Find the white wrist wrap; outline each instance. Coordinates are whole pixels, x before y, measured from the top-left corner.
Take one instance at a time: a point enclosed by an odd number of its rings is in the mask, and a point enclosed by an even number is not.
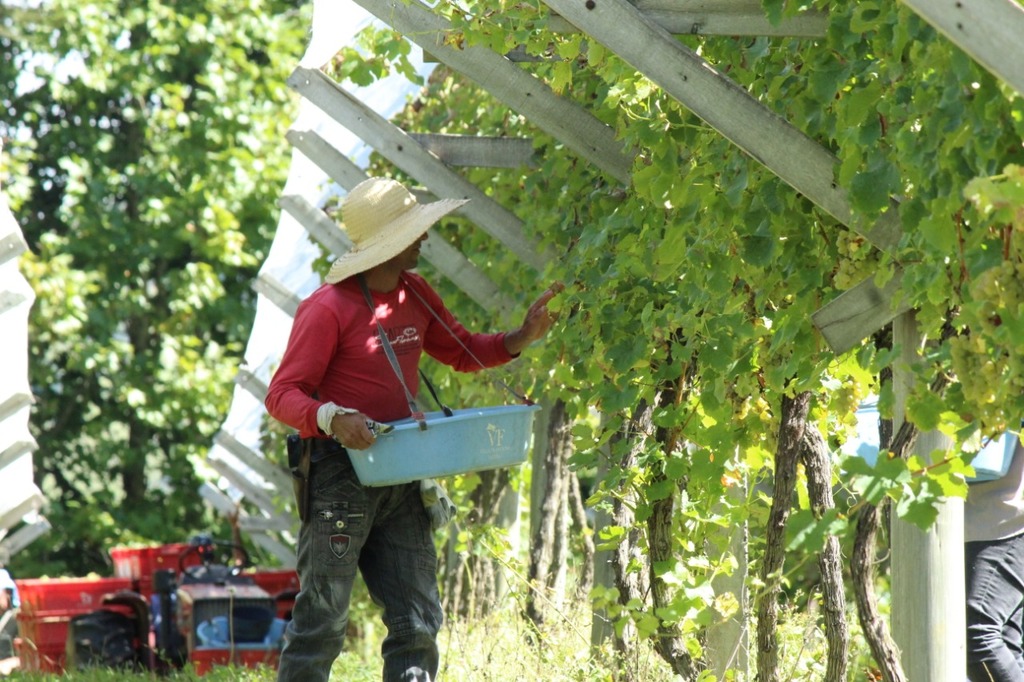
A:
[[[317,416],[317,423],[321,432],[329,436],[333,437],[333,433],[331,429],[331,423],[335,415],[340,414],[348,414],[357,413],[359,410],[339,406],[332,402],[322,404],[318,409]]]

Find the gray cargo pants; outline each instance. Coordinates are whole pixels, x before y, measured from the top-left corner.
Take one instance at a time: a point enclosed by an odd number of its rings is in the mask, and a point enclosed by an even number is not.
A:
[[[286,632],[277,678],[279,682],[327,682],[333,662],[342,651],[348,619],[350,598],[357,570],[361,573],[373,601],[382,607],[387,634],[382,645],[384,682],[430,682],[436,678],[439,661],[436,637],[443,620],[437,583],[437,558],[430,521],[421,500],[418,483],[381,487],[362,487],[345,452],[329,441],[317,444],[321,449],[334,448],[338,451],[313,463],[310,478],[310,515],[300,528],[297,569],[301,585]]]

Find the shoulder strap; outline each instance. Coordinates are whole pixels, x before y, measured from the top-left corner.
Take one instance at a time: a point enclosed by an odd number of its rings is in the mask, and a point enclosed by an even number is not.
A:
[[[433,384],[429,379],[424,371],[420,368],[419,373],[421,378],[427,387],[436,404],[437,404],[446,417],[450,417],[453,416],[453,410],[441,402]]]
[[[452,337],[467,354],[472,359],[484,370],[488,372],[491,370],[479,359],[472,352],[442,318],[439,314],[424,298],[408,280],[403,279],[423,307],[427,309],[434,318]],[[507,383],[499,378],[495,380],[507,391],[526,405],[531,405],[536,404],[531,399],[515,390]]]
[[[411,413],[412,418],[417,422],[421,430],[426,430],[427,426],[424,413],[419,408],[405,381],[402,371],[386,333],[376,314],[376,309],[369,289],[362,274],[358,274],[357,278],[378,330],[378,335],[385,353],[404,391]]]

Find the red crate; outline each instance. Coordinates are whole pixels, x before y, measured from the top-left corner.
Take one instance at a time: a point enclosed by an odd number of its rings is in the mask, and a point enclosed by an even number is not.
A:
[[[151,568],[148,573],[150,579],[155,571],[160,570],[173,569],[177,575],[180,567],[195,566],[202,564],[202,560],[198,551],[193,551],[192,545],[185,543],[175,543],[154,547],[151,556]],[[148,577],[145,572],[142,577]]]
[[[67,632],[70,619],[74,613],[56,613],[46,616],[20,611],[17,616],[19,631],[18,649],[21,669],[28,671],[51,672],[61,673],[64,669]]]
[[[181,557],[187,553],[191,546],[186,543],[174,543],[165,545],[141,547],[114,547],[109,552],[113,561],[115,576],[136,579],[151,579],[155,570],[172,569],[177,573]],[[199,553],[193,553],[184,560],[184,565],[196,565],[200,563]]]
[[[113,564],[115,576],[125,578],[137,580],[141,577],[143,562],[148,560],[143,557],[150,552],[151,548],[116,547],[109,550]]]
[[[66,661],[66,650],[69,625],[73,617],[101,609],[98,603],[94,606],[60,610],[35,612],[19,611],[17,618],[19,630],[18,635],[18,648],[21,669],[29,671],[50,672],[63,672]],[[133,616],[129,608],[118,605],[109,605],[102,608]]]
[[[20,579],[15,581],[20,597],[22,614],[57,612],[76,614],[98,609],[102,604],[105,595],[134,588],[133,581],[127,578],[45,578],[41,579]]]
[[[274,668],[277,664],[280,652],[276,649],[245,649],[237,648],[233,651],[229,649],[211,648],[209,649],[194,649],[190,655],[190,660],[197,675],[203,675],[207,673],[215,666],[229,666],[251,668],[255,668],[264,666]]]
[[[153,576],[156,571],[171,569],[177,575],[180,567],[201,565],[201,558],[198,552],[190,550],[192,546],[187,543],[174,543],[162,545],[143,547],[114,547],[109,552],[113,562],[115,575],[136,581],[138,591],[145,596],[150,596],[153,589]]]

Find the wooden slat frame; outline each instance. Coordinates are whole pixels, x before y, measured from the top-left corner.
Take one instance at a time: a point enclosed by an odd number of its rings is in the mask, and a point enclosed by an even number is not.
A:
[[[0,452],[0,471],[22,456],[35,452],[38,448],[38,443],[29,435],[27,440],[18,440],[11,443]]]
[[[905,4],[990,72],[1008,84],[1018,92],[1024,94],[1024,6],[1012,0],[902,0]]]
[[[239,524],[241,529],[249,532],[286,532],[291,530],[294,522],[288,515],[277,515],[268,517],[262,516],[247,515],[239,519]]]
[[[21,409],[34,404],[34,397],[29,393],[16,393],[11,395],[0,404],[0,421],[5,420]]]
[[[650,20],[674,35],[735,36],[770,37],[824,38],[828,24],[828,13],[815,10],[807,10],[794,17],[785,17],[776,25],[767,18],[759,0],[639,0],[633,4]],[[528,54],[520,45],[504,55],[512,62],[531,62],[554,61],[555,58]],[[573,33],[579,30],[558,14],[552,14],[546,27],[554,33]],[[433,56],[424,54],[424,61],[438,61]]]
[[[252,286],[255,291],[266,298],[289,316],[293,318],[301,301],[301,298],[282,284],[279,280],[265,272],[259,274]]]
[[[765,14],[760,0],[636,0],[634,4],[641,13],[670,33],[676,35],[689,34],[698,35],[788,37],[823,38],[827,29],[828,17],[826,13],[813,10],[806,11],[797,16],[783,18],[778,25],[772,24]],[[575,26],[560,16],[553,16],[549,25],[552,31],[571,32],[576,30]]]
[[[0,238],[0,265],[18,256],[27,250],[27,245],[23,237],[20,233],[12,233]]]
[[[5,291],[0,291],[0,315],[16,307],[29,300],[27,296],[22,293],[14,291],[7,290]]]
[[[207,458],[207,462],[215,471],[226,479],[235,487],[242,491],[249,501],[260,509],[271,510],[275,508],[269,492],[265,489],[252,483],[247,477],[238,471],[228,462],[214,455]]]
[[[899,242],[901,227],[896,202],[873,224],[865,224],[852,211],[846,193],[835,181],[838,161],[833,154],[758,101],[742,88],[646,17],[626,0],[600,0],[592,10],[571,0],[545,0],[546,4],[627,61],[725,137],[839,222],[856,231],[881,250],[888,250]],[[890,296],[878,301],[878,310],[871,315],[881,318],[895,308]],[[840,316],[845,313],[829,310],[823,316]],[[865,334],[875,331],[864,329]]]
[[[360,5],[454,70],[476,82],[509,108],[527,118],[531,124],[551,135],[579,156],[623,184],[629,184],[634,153],[614,138],[614,131],[574,101],[559,96],[544,82],[493,51],[480,47],[455,48],[445,43],[446,32],[451,29],[450,23],[416,3],[406,4],[399,0],[354,0]]]
[[[833,352],[840,354],[852,349],[867,336],[894,320],[897,316],[909,310],[909,305],[899,298],[901,271],[897,272],[882,289],[876,285],[873,277],[869,277],[843,293],[812,314],[812,321],[822,334]]]
[[[396,166],[427,187],[439,197],[469,199],[470,203],[462,208],[462,214],[468,217],[480,228],[503,244],[524,263],[537,270],[543,270],[545,263],[554,256],[542,250],[538,244],[525,236],[522,221],[475,186],[454,172],[402,130],[382,117],[320,71],[299,66],[288,80],[289,85],[308,100],[369,144]]]
[[[718,132],[842,224],[856,231],[882,250],[887,250],[897,243],[900,233],[897,211],[888,211],[875,225],[863,225],[850,208],[846,192],[834,181],[839,161],[832,153],[757,100],[741,87],[647,18],[626,0],[601,0],[591,9],[573,0],[545,0],[546,4],[636,68]]]
[[[6,563],[14,555],[24,549],[34,541],[52,529],[48,519],[40,518],[35,521],[17,528],[14,532],[4,537],[0,542],[0,563]]]
[[[23,489],[19,491],[9,491],[9,494],[21,495],[21,501],[1,516],[0,517],[0,529],[7,529],[19,523],[22,518],[29,514],[40,510],[45,502],[38,487],[33,484],[28,490]]]
[[[313,239],[322,245],[335,257],[339,257],[351,250],[353,243],[330,217],[321,209],[314,205],[302,196],[294,195],[283,195],[279,200],[279,206],[290,214],[300,223]]]
[[[276,540],[268,534],[256,531],[251,531],[252,540],[278,559],[283,567],[294,568],[296,561],[296,556],[294,548],[286,546]],[[241,523],[244,527],[246,520],[243,519]]]
[[[278,514],[270,517],[254,516],[237,507],[233,500],[220,490],[207,482],[200,487],[200,496],[216,510],[226,517],[231,517],[237,514],[239,528],[251,534],[251,539],[280,561],[284,567],[294,567],[296,560],[294,548],[285,545],[270,535],[269,531],[285,534],[290,534],[293,524],[298,520],[290,515]]]
[[[478,136],[424,133],[408,133],[411,137],[449,166],[503,168],[535,168],[538,164],[535,156],[532,139],[526,138]]]
[[[0,265],[18,256],[29,248],[27,244],[7,201],[6,196],[0,195]]]
[[[268,384],[262,380],[246,368],[240,368],[236,374],[234,381],[238,385],[244,389],[254,397],[261,403],[265,401],[268,390]]]
[[[515,308],[514,302],[504,295],[498,286],[462,254],[441,239],[428,239],[423,245],[423,257],[487,311],[506,316]],[[350,190],[368,177],[364,171],[338,151],[314,131],[306,130],[290,130],[286,136],[289,142],[345,189]],[[318,210],[309,205],[303,211]],[[297,217],[301,224],[305,224],[302,218]],[[463,207],[458,213],[463,213],[467,207]]]
[[[251,470],[274,487],[280,490],[290,489],[291,483],[290,475],[279,466],[275,465],[262,455],[239,441],[231,434],[221,429],[214,437],[214,442],[235,456]]]
[[[367,178],[366,172],[340,152],[315,131],[308,129],[298,129],[292,128],[286,134],[286,138],[293,147],[298,150],[322,170],[335,182],[346,189],[353,187]]]

